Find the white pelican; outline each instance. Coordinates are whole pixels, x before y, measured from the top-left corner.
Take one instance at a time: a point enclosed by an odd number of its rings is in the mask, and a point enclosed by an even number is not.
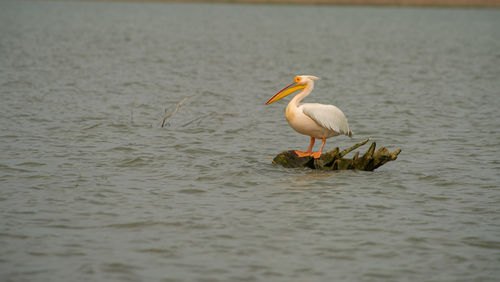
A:
[[[310,144],[306,152],[302,151],[295,151],[298,157],[311,156],[318,158],[320,157],[327,138],[343,134],[352,137],[353,134],[349,127],[347,120],[344,114],[340,109],[333,105],[327,105],[315,103],[308,103],[300,104],[300,101],[310,94],[314,87],[314,81],[320,78],[308,75],[302,75],[294,77],[294,82],[284,88],[267,101],[266,105],[273,103],[299,90],[302,90],[290,102],[286,108],[286,118],[290,126],[297,132],[311,137]],[[318,152],[311,152],[316,138],[322,138],[322,145]]]

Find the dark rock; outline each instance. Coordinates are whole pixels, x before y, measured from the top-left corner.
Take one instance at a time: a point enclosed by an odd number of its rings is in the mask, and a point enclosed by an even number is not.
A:
[[[376,143],[374,141],[367,151],[360,157],[357,151],[352,159],[343,158],[346,154],[367,143],[370,139],[367,139],[341,152],[338,147],[322,155],[317,160],[310,156],[306,157],[298,157],[294,150],[285,151],[279,154],[273,159],[273,163],[288,168],[308,167],[312,169],[333,170],[352,170],[352,169],[368,171],[372,171],[390,161],[396,160],[398,155],[401,151],[401,148],[391,152],[384,147],[381,147],[375,152]]]

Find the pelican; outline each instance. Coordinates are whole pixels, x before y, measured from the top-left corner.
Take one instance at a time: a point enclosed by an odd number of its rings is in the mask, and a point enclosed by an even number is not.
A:
[[[314,87],[314,80],[320,79],[318,77],[309,75],[303,75],[294,77],[294,82],[282,89],[267,101],[266,105],[273,103],[297,91],[303,90],[295,96],[286,107],[286,118],[290,126],[299,133],[310,136],[310,143],[307,151],[294,151],[299,157],[312,156],[316,159],[320,157],[327,138],[340,135],[345,135],[352,137],[353,134],[349,127],[348,122],[344,114],[340,109],[333,105],[327,105],[316,103],[300,103],[304,98],[310,94]],[[322,139],[322,144],[318,152],[312,152],[315,141],[315,139]]]

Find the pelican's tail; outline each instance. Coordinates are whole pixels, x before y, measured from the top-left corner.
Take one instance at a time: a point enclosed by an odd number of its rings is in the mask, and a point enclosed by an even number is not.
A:
[[[353,133],[350,129],[346,135],[352,138],[353,134]]]

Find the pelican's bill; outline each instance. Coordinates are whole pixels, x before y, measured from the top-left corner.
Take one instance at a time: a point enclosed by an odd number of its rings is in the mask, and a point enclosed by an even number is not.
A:
[[[281,99],[299,90],[305,89],[306,85],[297,85],[296,83],[292,83],[281,90],[277,93],[265,103],[268,105]]]

